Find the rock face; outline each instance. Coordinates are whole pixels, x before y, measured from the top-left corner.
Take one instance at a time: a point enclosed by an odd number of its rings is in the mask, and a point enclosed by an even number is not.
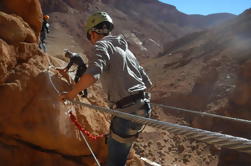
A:
[[[42,17],[42,13],[41,6],[39,2],[39,0],[25,0],[21,1],[17,0],[10,0],[12,1],[7,0],[3,0],[0,2],[0,6],[2,6],[4,12],[8,13],[9,14],[15,14],[23,18],[23,20],[27,22],[34,31],[37,37],[38,37],[41,29]]]
[[[251,120],[251,114],[249,110],[251,109],[250,69],[251,51],[250,47],[251,35],[251,16],[249,12],[245,12],[235,19],[207,31],[191,34],[166,45],[166,49],[161,56],[153,61],[148,67],[156,86],[154,90],[153,97],[156,102],[165,103],[169,105],[175,105],[179,107],[208,112],[236,118]],[[250,130],[250,125],[230,121],[226,121],[219,119],[206,118],[193,116],[189,114],[184,114],[185,118],[192,126],[218,132],[220,131],[227,134],[251,139]],[[233,165],[250,165],[250,155],[234,152],[227,150],[222,150],[219,160],[219,166],[235,164]]]
[[[79,132],[70,120],[67,111],[72,110],[81,124],[92,133],[107,133],[108,129],[108,124],[104,115],[97,113],[92,110],[78,106],[66,106],[58,100],[58,95],[52,85],[50,79],[51,78],[53,82],[60,91],[69,90],[70,87],[67,82],[56,75],[54,71],[49,72],[47,71],[49,64],[48,55],[43,54],[38,48],[36,41],[41,24],[40,20],[42,15],[39,2],[35,0],[29,0],[25,1],[1,1],[4,5],[7,12],[0,12],[0,20],[1,24],[0,33],[0,108],[0,164],[7,166],[11,166],[15,165],[24,166],[42,165],[44,166],[67,165],[71,166],[90,165],[96,164],[91,154],[82,139]],[[96,141],[93,141],[88,138],[87,139],[101,163],[106,159],[106,145],[103,138]],[[62,63],[56,57],[52,63]],[[6,14],[8,13],[15,13],[15,15]],[[102,125],[98,124],[102,121]],[[89,93],[92,94],[92,89]]]
[[[13,44],[21,42],[26,42],[33,43],[37,41],[37,37],[36,37],[34,32],[26,22],[24,22],[22,18],[6,14],[2,12],[0,12],[0,21],[1,25],[0,34],[1,38],[2,38],[6,41],[11,44]]]

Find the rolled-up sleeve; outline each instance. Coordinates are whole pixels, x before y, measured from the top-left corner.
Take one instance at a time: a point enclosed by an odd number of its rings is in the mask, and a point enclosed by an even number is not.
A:
[[[142,80],[147,88],[151,88],[152,84],[151,80],[150,79],[146,73],[145,72],[142,66],[139,66],[139,70],[141,74],[142,78]]]
[[[86,69],[86,74],[91,74],[96,80],[100,79],[101,74],[108,69],[109,65],[110,57],[108,53],[107,48],[104,43],[99,43],[98,41],[95,46],[95,54],[89,57],[89,61],[87,71]]]

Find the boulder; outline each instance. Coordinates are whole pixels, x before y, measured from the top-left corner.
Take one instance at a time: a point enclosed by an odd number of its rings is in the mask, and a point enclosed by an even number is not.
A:
[[[42,19],[43,15],[42,14],[41,6],[39,0],[21,0],[23,1],[17,0],[3,0],[0,2],[0,6],[3,6],[3,11],[10,14],[15,14],[23,18],[24,21],[27,22],[34,31],[37,38],[38,39],[40,31],[41,31]]]
[[[11,44],[13,44],[21,42],[27,42],[32,43],[37,41],[35,40],[37,40],[33,30],[30,27],[26,22],[24,22],[22,18],[17,16],[13,16],[2,12],[0,12],[0,22],[1,26],[0,31],[0,38],[4,39],[6,41]]]
[[[9,69],[14,67],[16,63],[16,59],[11,55],[14,53],[13,49],[9,48],[12,47],[7,44],[7,43],[0,39],[0,56],[1,54],[0,59],[0,84],[4,82],[6,78],[9,74]]]

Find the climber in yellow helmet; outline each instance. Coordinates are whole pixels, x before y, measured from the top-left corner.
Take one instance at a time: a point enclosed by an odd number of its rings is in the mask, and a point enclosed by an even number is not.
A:
[[[116,36],[112,36],[111,33],[114,27],[112,18],[105,12],[97,12],[89,17],[85,25],[85,29],[88,40],[95,46],[95,53],[89,57],[89,62],[87,70],[80,80],[73,88],[70,92],[60,95],[60,100],[73,99],[78,93],[84,89],[86,89],[102,77],[101,81],[103,88],[107,91],[108,99],[111,103],[113,103],[116,109],[125,112],[145,117],[149,117],[151,111],[148,94],[145,92],[147,88],[150,88],[152,84],[149,78],[140,64],[134,55],[130,50],[126,41],[122,35]],[[133,143],[142,129],[143,125],[117,117],[113,117],[110,128],[111,130],[108,139],[108,158],[106,162],[106,166],[124,166],[126,162],[128,154]]]
[[[46,43],[45,41],[47,37],[47,35],[49,32],[49,26],[50,26],[48,22],[49,18],[49,17],[48,15],[44,15],[43,20],[42,26],[40,34],[40,38],[39,47],[41,50],[42,48],[45,53],[46,51]]]

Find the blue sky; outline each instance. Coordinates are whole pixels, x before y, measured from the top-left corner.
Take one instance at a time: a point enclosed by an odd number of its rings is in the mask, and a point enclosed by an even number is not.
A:
[[[159,1],[176,6],[177,9],[182,12],[188,14],[199,14],[206,15],[216,13],[230,13],[235,14],[237,15],[241,13],[245,10],[249,8],[251,8],[251,0],[159,0]]]

